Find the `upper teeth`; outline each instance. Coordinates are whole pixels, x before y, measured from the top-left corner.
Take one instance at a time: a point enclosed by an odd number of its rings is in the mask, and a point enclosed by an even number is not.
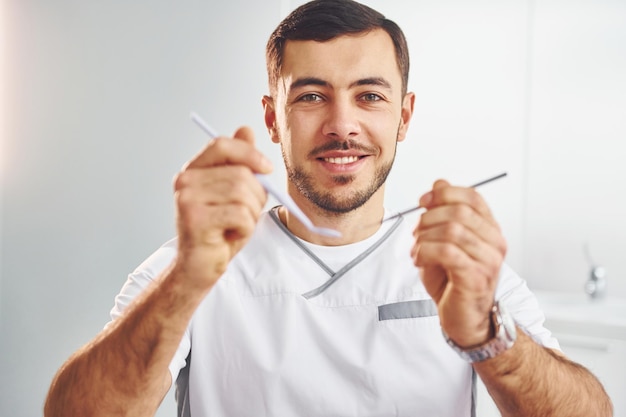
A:
[[[334,164],[347,164],[355,162],[359,159],[357,156],[345,156],[343,157],[338,157],[324,158],[324,161]]]

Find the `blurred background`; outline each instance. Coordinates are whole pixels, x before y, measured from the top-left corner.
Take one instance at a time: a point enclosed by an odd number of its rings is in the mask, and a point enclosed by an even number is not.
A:
[[[0,128],[0,230],[0,415],[16,417],[39,416],[52,376],[71,353],[91,339],[105,324],[114,299],[129,272],[175,233],[171,180],[180,167],[204,145],[207,137],[189,121],[189,111],[197,111],[220,132],[230,133],[243,123],[254,127],[259,147],[276,163],[275,182],[285,183],[279,149],[270,141],[263,126],[261,96],[267,93],[264,53],[265,41],[278,22],[303,1],[276,0],[182,1],[2,0],[0,12]],[[468,185],[506,170],[509,177],[481,188],[509,242],[508,262],[536,289],[581,294],[591,266],[583,250],[586,244],[595,263],[606,267],[609,294],[626,298],[626,220],[626,2],[620,0],[380,0],[364,1],[397,22],[408,36],[412,61],[409,89],[416,93],[416,109],[407,140],[399,145],[397,161],[387,187],[387,206],[396,209],[409,208],[437,177]],[[159,416],[175,416],[171,394],[159,412]]]

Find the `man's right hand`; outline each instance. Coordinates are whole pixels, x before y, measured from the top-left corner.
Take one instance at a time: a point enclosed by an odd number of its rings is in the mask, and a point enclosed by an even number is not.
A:
[[[168,366],[180,345],[184,333],[198,305],[224,271],[232,258],[250,238],[267,199],[266,193],[253,174],[271,172],[271,164],[254,146],[253,132],[248,128],[241,128],[234,134],[234,139],[223,137],[213,140],[196,156],[187,163],[174,181],[179,243],[179,252],[173,264],[167,268],[126,307],[121,317],[113,322],[91,342],[72,355],[54,377],[46,401],[44,415],[48,417],[109,416],[116,415],[153,416],[172,382]]]
[[[188,162],[176,177],[174,183],[178,235],[179,243],[178,254],[174,268],[183,274],[188,282],[195,284],[202,290],[209,289],[224,272],[229,262],[251,237],[261,212],[267,200],[267,194],[255,177],[255,173],[269,173],[272,169],[271,162],[254,147],[254,134],[250,128],[242,127],[234,134],[234,138],[221,137],[211,140],[203,150]]]

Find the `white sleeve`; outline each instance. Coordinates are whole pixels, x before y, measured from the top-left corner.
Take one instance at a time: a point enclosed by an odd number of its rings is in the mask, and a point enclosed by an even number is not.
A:
[[[529,289],[525,280],[520,277],[507,265],[503,264],[500,274],[500,278],[496,292],[496,299],[501,300],[513,317],[520,328],[533,338],[536,342],[546,347],[560,350],[560,346],[557,340],[548,329],[544,328],[545,316],[539,305],[537,298]]]
[[[172,239],[159,248],[129,275],[119,294],[115,298],[115,302],[110,314],[112,321],[106,324],[105,328],[109,326],[112,322],[122,316],[123,312],[138,295],[149,286],[152,281],[172,262],[176,255],[177,247],[177,243],[176,239]],[[190,338],[189,329],[187,328],[179,346],[169,366],[169,368],[172,378],[172,384],[176,379],[179,372],[186,364],[186,358],[190,349]]]

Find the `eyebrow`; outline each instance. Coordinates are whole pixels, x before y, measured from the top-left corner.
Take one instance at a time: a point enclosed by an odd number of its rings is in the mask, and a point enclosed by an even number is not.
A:
[[[302,77],[304,78],[299,78],[292,82],[290,86],[289,91],[302,87],[307,86],[318,86],[327,87],[331,85],[329,83],[319,78],[313,77]]]
[[[330,83],[322,79],[315,77],[304,77],[297,79],[291,83],[289,91],[302,87],[307,86],[313,86],[330,87],[331,85]],[[391,90],[391,84],[387,80],[382,77],[370,77],[353,81],[349,86],[349,88],[360,86],[377,86],[385,88]]]
[[[371,85],[372,86],[377,86],[385,88],[391,90],[391,84],[385,79],[381,77],[369,77],[371,78],[366,78],[358,80],[352,83],[350,87]]]

